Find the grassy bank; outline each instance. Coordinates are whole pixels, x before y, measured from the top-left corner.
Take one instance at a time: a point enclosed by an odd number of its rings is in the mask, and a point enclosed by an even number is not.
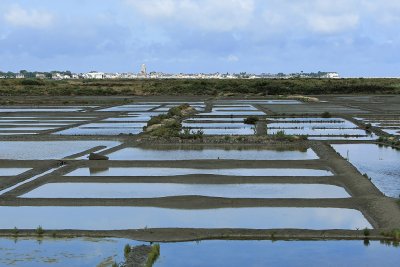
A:
[[[33,96],[37,95],[62,96],[80,96],[135,95],[207,95],[214,96],[245,95],[279,95],[300,94],[304,95],[323,94],[400,94],[400,79],[294,79],[268,79],[246,80],[142,80],[69,80],[59,81],[28,79],[0,79],[0,96]]]

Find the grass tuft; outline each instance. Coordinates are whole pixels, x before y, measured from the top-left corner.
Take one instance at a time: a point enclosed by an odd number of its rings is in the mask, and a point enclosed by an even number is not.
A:
[[[148,259],[146,263],[146,267],[152,267],[154,263],[155,263],[158,258],[160,254],[160,245],[158,244],[153,244],[150,253],[148,255]]]
[[[43,230],[42,226],[39,225],[36,229],[36,232],[38,236],[42,236],[44,233],[44,228]]]

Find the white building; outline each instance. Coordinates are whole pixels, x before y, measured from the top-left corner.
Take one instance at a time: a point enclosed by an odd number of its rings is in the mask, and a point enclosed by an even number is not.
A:
[[[144,64],[141,65],[141,70],[139,74],[139,77],[142,78],[146,78],[147,76],[147,66]]]
[[[336,72],[330,72],[326,74],[324,78],[335,79],[339,79],[340,77],[338,73]]]
[[[52,79],[55,80],[60,80],[71,79],[71,76],[69,75],[65,75],[58,73],[53,73],[52,75]]]
[[[24,79],[25,78],[24,74],[18,73],[20,74],[16,74],[16,78],[19,79]]]
[[[105,73],[101,72],[88,72],[90,73],[85,73],[84,76],[85,79],[104,79],[105,77]]]

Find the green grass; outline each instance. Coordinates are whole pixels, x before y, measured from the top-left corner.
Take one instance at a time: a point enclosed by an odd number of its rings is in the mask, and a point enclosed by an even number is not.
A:
[[[206,80],[195,79],[193,80],[177,79],[159,80],[126,80],[122,79],[118,80],[70,80],[60,81],[29,79],[0,79],[0,96],[40,95],[55,96],[100,96],[123,95],[127,96],[140,95],[173,95],[177,96],[184,95],[230,96],[241,95],[255,95],[259,96],[272,95],[293,95],[297,94],[306,95],[329,94],[400,94],[399,79],[332,79],[295,79],[263,79],[249,80],[245,79],[225,80],[210,79]]]
[[[250,116],[246,118],[245,117],[244,122],[245,124],[254,125],[256,125],[259,120],[259,118],[255,116]]]
[[[150,253],[148,254],[148,258],[146,263],[146,267],[152,267],[153,265],[157,260],[160,255],[160,245],[158,244],[153,244]]]
[[[330,118],[333,116],[328,112],[324,112],[321,114],[321,118]]]
[[[43,230],[42,226],[39,225],[36,229],[36,232],[38,236],[42,236],[44,233],[44,228]]]
[[[364,236],[366,237],[370,236],[370,230],[367,228],[366,227],[363,231]]]
[[[124,248],[124,255],[126,259],[129,255],[131,251],[131,246],[128,244],[126,244]]]
[[[17,227],[13,227],[15,228],[12,230],[14,236],[18,236],[19,232],[19,229]]]
[[[172,107],[167,114],[162,114],[151,118],[144,129],[145,132],[148,127],[154,125],[159,124],[161,126],[148,132],[145,133],[151,136],[162,137],[179,137],[185,139],[202,139],[204,134],[203,130],[199,130],[196,132],[191,132],[190,129],[185,129],[182,133],[182,125],[181,121],[188,116],[184,111],[191,107],[189,104],[184,104],[176,107]]]

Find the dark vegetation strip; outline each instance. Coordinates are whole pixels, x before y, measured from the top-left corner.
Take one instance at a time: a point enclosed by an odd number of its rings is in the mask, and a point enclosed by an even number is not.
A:
[[[244,94],[253,95],[278,95],[301,94],[307,95],[320,94],[400,94],[400,79],[385,79],[379,78],[373,79],[351,78],[349,79],[270,79],[240,80],[218,80],[214,79],[208,80],[120,80],[69,80],[59,81],[28,79],[4,79],[0,80],[0,96],[38,95],[61,96],[85,95],[89,96],[98,95],[106,96],[113,95],[207,95],[215,96],[222,95],[240,95]]]

